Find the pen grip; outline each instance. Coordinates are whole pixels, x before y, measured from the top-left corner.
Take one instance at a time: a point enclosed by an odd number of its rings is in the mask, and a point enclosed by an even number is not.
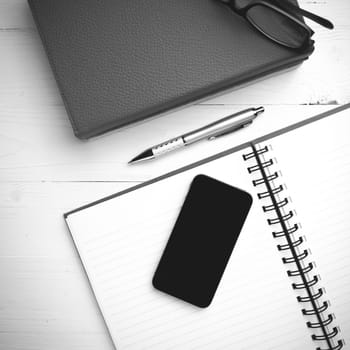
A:
[[[174,150],[182,147],[186,145],[182,136],[181,136],[169,140],[160,144],[157,145],[152,148],[152,153],[153,151],[154,156],[157,156]]]

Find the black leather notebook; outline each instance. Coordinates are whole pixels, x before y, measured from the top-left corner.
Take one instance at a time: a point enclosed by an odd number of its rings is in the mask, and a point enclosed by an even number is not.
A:
[[[67,110],[75,135],[80,138],[85,139],[194,101],[218,92],[299,63],[310,55],[312,48],[306,52],[299,53],[276,44],[263,36],[221,2],[213,0],[58,0],[28,0]]]

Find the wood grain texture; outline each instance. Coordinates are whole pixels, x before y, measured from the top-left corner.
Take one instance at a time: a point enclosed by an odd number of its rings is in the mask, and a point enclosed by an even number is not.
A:
[[[256,137],[350,101],[350,26],[349,22],[350,2],[346,0],[300,1],[302,7],[331,19],[336,29],[330,32],[314,24],[316,49],[310,59],[297,68],[181,110],[115,131],[84,143],[74,138],[60,97],[26,1],[22,0],[0,0],[0,228],[0,350],[34,349],[38,350],[57,349],[73,350],[82,349],[113,349],[102,319],[61,214],[76,207],[208,156]],[[137,166],[127,166],[126,162],[146,147],[244,108],[262,104],[267,110],[252,127],[212,142],[204,142],[150,163]]]

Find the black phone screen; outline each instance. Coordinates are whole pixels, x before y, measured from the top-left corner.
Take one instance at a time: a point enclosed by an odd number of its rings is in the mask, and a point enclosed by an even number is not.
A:
[[[170,236],[153,278],[153,286],[157,289],[200,307],[206,307],[210,305],[243,225],[252,203],[252,196],[244,191],[204,175],[198,175],[193,180],[180,212]]]

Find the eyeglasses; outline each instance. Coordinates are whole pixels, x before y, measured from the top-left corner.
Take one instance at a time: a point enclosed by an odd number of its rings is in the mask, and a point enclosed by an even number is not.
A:
[[[304,16],[329,29],[333,29],[333,24],[328,20],[298,7],[287,0],[254,0],[244,7],[238,6],[237,0],[220,0],[227,5],[236,13],[242,16],[259,31],[267,37],[277,43],[292,49],[301,50],[306,48],[313,44],[311,38],[314,33],[310,27],[304,23],[303,16]]]

